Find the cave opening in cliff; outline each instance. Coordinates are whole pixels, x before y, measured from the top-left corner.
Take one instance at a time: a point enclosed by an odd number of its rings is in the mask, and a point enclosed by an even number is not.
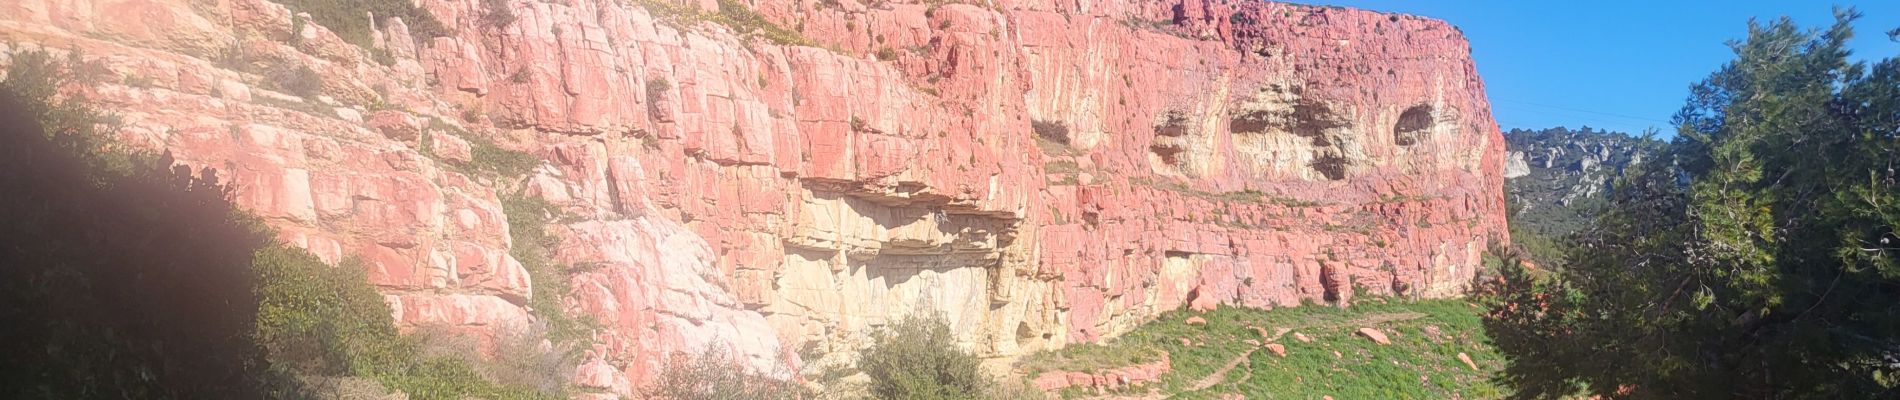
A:
[[[1171,144],[1157,143],[1150,146],[1150,151],[1161,159],[1164,164],[1177,167],[1182,163],[1179,156],[1186,150],[1177,144]]]
[[[1343,157],[1335,155],[1324,155],[1319,157],[1314,158],[1310,165],[1313,170],[1318,172],[1329,180],[1341,180],[1346,179],[1349,161]]]
[[[1235,116],[1229,122],[1230,131],[1236,133],[1262,133],[1267,132],[1270,127],[1272,118],[1268,113],[1261,111],[1255,111]]]
[[[1433,108],[1429,105],[1418,105],[1409,108],[1402,112],[1394,128],[1395,143],[1401,146],[1411,146],[1416,144],[1426,135],[1433,124]]]
[[[1161,120],[1155,124],[1154,129],[1155,135],[1149,149],[1164,165],[1179,169],[1183,163],[1181,155],[1186,152],[1185,139],[1189,134],[1188,119],[1180,110],[1169,110],[1161,116]]]
[[[1309,138],[1315,146],[1325,147],[1333,145],[1334,139],[1328,136],[1329,131],[1347,126],[1346,121],[1330,107],[1314,102],[1303,101],[1294,107],[1292,117],[1294,123],[1291,132],[1298,136]]]

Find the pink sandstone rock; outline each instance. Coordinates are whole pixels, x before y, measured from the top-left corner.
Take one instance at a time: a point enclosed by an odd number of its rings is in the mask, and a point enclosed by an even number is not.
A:
[[[1054,392],[1070,386],[1070,384],[1065,374],[1057,373],[1045,373],[1031,380],[1031,384],[1041,391],[1046,392]]]
[[[485,339],[556,311],[588,315],[603,322],[596,358],[617,368],[609,390],[622,395],[657,371],[660,354],[726,345],[749,367],[764,370],[802,363],[783,350],[807,346],[848,354],[875,327],[919,309],[943,314],[973,352],[1007,356],[1114,337],[1168,309],[1348,304],[1353,293],[1431,297],[1460,296],[1472,280],[1484,248],[1508,242],[1501,194],[1503,145],[1462,34],[1443,21],[1357,10],[1263,2],[1138,1],[1099,3],[1083,9],[1043,0],[978,5],[898,2],[846,10],[812,2],[765,0],[746,5],[779,26],[798,26],[816,46],[796,46],[737,36],[713,23],[674,28],[631,1],[507,2],[518,21],[500,28],[480,25],[486,1],[421,1],[451,35],[421,39],[396,20],[376,34],[396,63],[386,67],[318,23],[294,32],[290,9],[267,0],[33,1],[0,3],[0,48],[76,49],[114,77],[151,77],[151,87],[106,81],[81,93],[104,111],[127,116],[122,142],[171,152],[184,164],[214,168],[236,188],[237,203],[280,231],[280,238],[332,262],[360,258],[404,327],[442,325]],[[532,285],[515,249],[500,199],[520,192],[555,204],[556,264],[586,266],[557,310],[529,309]],[[324,106],[262,88],[264,77],[212,61],[229,47],[253,61],[307,64],[323,76]],[[526,178],[463,173],[475,159],[474,139],[528,155],[543,163]],[[1038,143],[1034,122],[1066,126],[1066,141]],[[1161,27],[1115,23],[1130,19],[1175,22]],[[380,109],[357,122],[344,115]]]
[[[1279,357],[1285,358],[1287,354],[1287,351],[1284,345],[1277,343],[1271,343],[1264,346],[1264,347],[1273,354]]]
[[[471,144],[465,139],[446,132],[436,131],[427,132],[429,139],[429,149],[432,154],[446,162],[461,163],[465,164],[471,162],[473,157]]]
[[[1293,337],[1297,340],[1303,343],[1307,343],[1312,341],[1310,337],[1302,333],[1294,332]]]
[[[1465,352],[1461,352],[1456,355],[1458,360],[1459,360],[1470,368],[1475,371],[1479,370],[1478,366],[1475,363]]]
[[[1185,320],[1185,324],[1189,326],[1205,326],[1208,322],[1207,320],[1201,317],[1197,316],[1191,316]]]
[[[617,370],[602,360],[595,359],[582,364],[577,369],[573,383],[581,388],[600,389],[608,389],[616,387],[615,381],[618,374]]]
[[[422,123],[419,119],[407,113],[394,110],[385,110],[372,113],[367,122],[369,126],[387,138],[398,141],[409,141],[415,139],[417,135],[423,128]]]
[[[1055,371],[1046,372],[1033,378],[1030,384],[1045,392],[1054,392],[1073,387],[1092,388],[1097,390],[1144,386],[1159,379],[1171,370],[1171,362],[1167,353],[1163,352],[1160,359],[1139,364],[1104,370],[1094,373]]]
[[[1372,328],[1361,328],[1354,332],[1380,345],[1388,345],[1392,343],[1385,334],[1379,330]]]

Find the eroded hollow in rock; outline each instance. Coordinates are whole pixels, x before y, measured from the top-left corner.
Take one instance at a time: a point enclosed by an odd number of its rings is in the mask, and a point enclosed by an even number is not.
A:
[[[1184,162],[1181,156],[1186,150],[1186,137],[1189,136],[1188,119],[1180,110],[1171,110],[1160,117],[1154,128],[1155,136],[1150,146],[1150,151],[1159,158],[1163,164],[1178,169],[1182,167]]]
[[[1178,168],[1183,163],[1179,156],[1186,150],[1178,145],[1156,143],[1150,146],[1150,151],[1161,159],[1164,164]]]
[[[1402,146],[1411,146],[1416,144],[1426,136],[1433,124],[1432,107],[1428,105],[1418,105],[1409,108],[1401,114],[1394,128],[1395,144]]]
[[[1294,124],[1291,130],[1293,134],[1311,139],[1315,146],[1332,146],[1334,141],[1329,135],[1331,130],[1344,127],[1347,125],[1343,118],[1336,113],[1330,108],[1323,105],[1306,102],[1302,102],[1294,107],[1292,118]]]
[[[1235,136],[1239,152],[1265,162],[1271,168],[1284,171],[1307,170],[1301,175],[1322,177],[1329,180],[1341,180],[1347,177],[1352,163],[1345,148],[1354,139],[1350,121],[1323,102],[1295,98],[1242,104],[1228,121],[1228,128]]]
[[[1324,155],[1314,158],[1309,166],[1330,180],[1342,180],[1347,177],[1347,173],[1349,161],[1345,158],[1337,155]]]

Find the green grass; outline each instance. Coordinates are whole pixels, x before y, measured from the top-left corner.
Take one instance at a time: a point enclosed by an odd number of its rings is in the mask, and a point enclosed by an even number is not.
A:
[[[1250,189],[1217,193],[1199,190],[1185,184],[1166,178],[1132,177],[1128,180],[1132,184],[1145,186],[1161,190],[1166,190],[1213,201],[1270,203],[1293,208],[1317,207],[1325,204],[1318,202],[1282,197]]]
[[[577,268],[573,266],[556,264],[553,260],[554,247],[560,239],[548,232],[546,226],[556,218],[559,209],[539,198],[518,194],[501,197],[504,212],[509,222],[512,244],[510,254],[520,261],[531,277],[532,297],[529,304],[547,325],[547,335],[553,343],[569,350],[578,351],[592,347],[592,332],[600,328],[599,323],[590,316],[568,314],[562,302],[564,297],[571,293],[570,281]]]
[[[281,2],[295,12],[308,12],[316,24],[326,27],[345,41],[365,49],[371,48],[373,32],[385,23],[387,18],[393,17],[402,19],[416,38],[425,39],[448,35],[448,31],[433,15],[407,1],[397,0],[289,0]],[[366,14],[374,14],[378,20],[372,21]],[[303,23],[302,19],[295,19],[294,23]],[[291,40],[299,40],[296,35]]]
[[[1038,134],[1034,139],[1037,146],[1045,155],[1054,156],[1068,156],[1070,157],[1086,155],[1086,152],[1073,148],[1066,144]]]
[[[732,29],[739,35],[760,37],[779,45],[815,46],[819,44],[798,31],[784,28],[768,20],[743,3],[733,0],[720,0],[717,12],[705,12],[699,9],[657,0],[640,0],[636,2],[654,14],[661,22],[680,28],[689,28],[701,22],[712,22],[724,25]]]
[[[1081,344],[1068,346],[1060,351],[1035,353],[1025,357],[1019,363],[1025,375],[1033,377],[1048,371],[1076,371],[1092,373],[1107,369],[1138,364],[1158,360],[1162,348],[1151,342],[1112,342],[1108,344]]]
[[[1256,398],[1316,399],[1326,395],[1341,399],[1389,399],[1502,398],[1504,390],[1487,379],[1502,363],[1484,333],[1478,311],[1460,299],[1413,301],[1374,299],[1362,300],[1350,309],[1310,306],[1264,311],[1226,307],[1203,314],[1180,311],[1170,312],[1105,345],[1083,345],[1028,356],[1018,363],[1018,371],[1033,374],[1051,370],[1102,370],[1153,360],[1142,355],[1159,349],[1170,353],[1174,371],[1140,392],[1151,391],[1184,399],[1206,399],[1233,392]],[[1195,391],[1200,382],[1256,347],[1243,341],[1263,339],[1250,326],[1262,327],[1270,334],[1284,328],[1292,330],[1272,342],[1286,346],[1288,355],[1283,359],[1263,349],[1256,351],[1214,383]],[[1353,333],[1360,327],[1374,327],[1386,332],[1394,344],[1383,347]],[[1455,357],[1460,351],[1468,354],[1483,370],[1474,372]],[[1195,314],[1210,321],[1206,326],[1187,326],[1184,321]],[[1310,343],[1294,340],[1295,331],[1313,339]],[[1441,332],[1434,339],[1425,333],[1429,325]],[[1198,346],[1182,346],[1180,338],[1191,338]],[[1065,396],[1085,394],[1071,389]]]

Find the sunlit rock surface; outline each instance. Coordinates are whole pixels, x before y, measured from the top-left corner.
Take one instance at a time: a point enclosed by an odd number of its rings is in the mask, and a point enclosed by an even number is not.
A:
[[[236,187],[238,202],[282,231],[282,239],[331,260],[361,258],[404,326],[440,325],[488,337],[557,310],[529,310],[530,282],[512,247],[501,195],[526,192],[558,206],[556,262],[580,266],[565,312],[595,316],[605,327],[580,376],[587,386],[623,393],[656,369],[663,353],[726,345],[760,370],[798,363],[797,348],[846,356],[885,320],[916,312],[943,313],[969,349],[985,355],[1010,355],[1114,336],[1163,311],[1191,304],[1265,307],[1348,302],[1355,292],[1440,298],[1464,293],[1486,248],[1507,240],[1501,191],[1504,149],[1463,35],[1443,21],[1365,11],[1272,3],[1199,1],[1001,2],[942,4],[765,1],[744,6],[814,46],[784,45],[713,23],[667,23],[633,1],[507,1],[515,20],[497,26],[478,0],[420,0],[451,34],[419,38],[401,20],[384,24],[373,43],[389,65],[317,24],[293,24],[291,10],[263,0],[23,0],[0,3],[0,45],[12,49],[77,50],[103,74],[84,94],[125,121],[124,142],[172,152],[185,163],[213,168]],[[494,178],[465,172],[474,140],[530,153],[544,162],[527,176]],[[322,76],[321,95],[306,99],[269,89],[271,65],[308,65]],[[700,1],[678,5],[715,13],[720,2]]]

